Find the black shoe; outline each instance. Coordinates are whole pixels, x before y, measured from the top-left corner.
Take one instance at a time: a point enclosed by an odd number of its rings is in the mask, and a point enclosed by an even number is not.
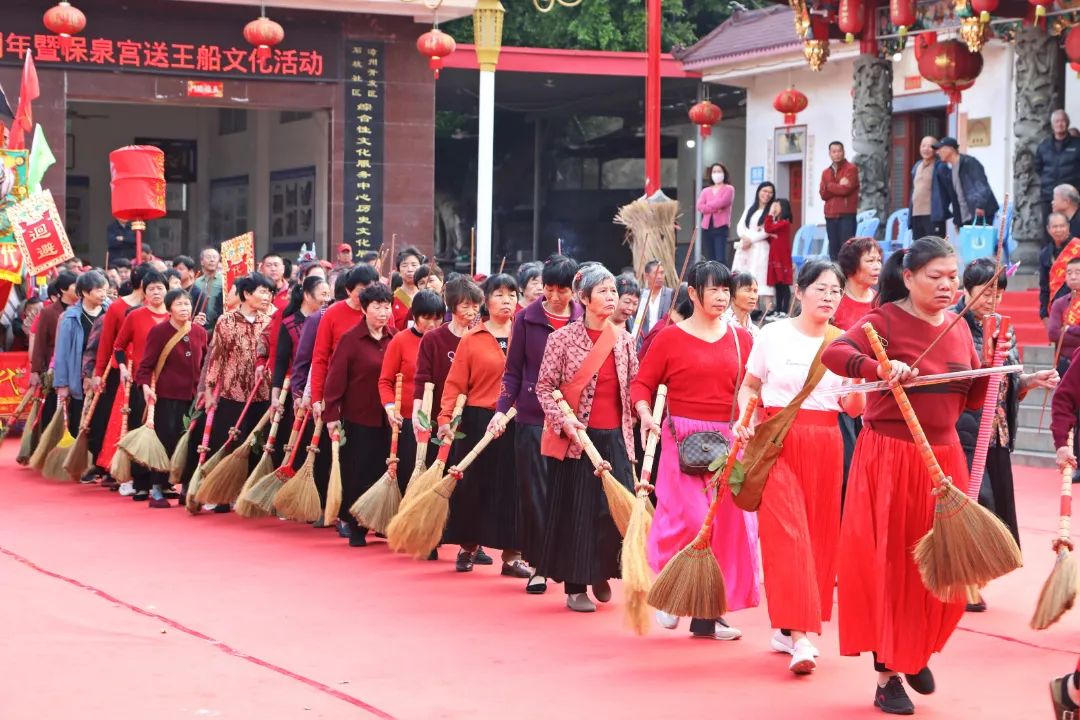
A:
[[[529,579],[525,589],[528,594],[545,594],[547,587],[547,579],[534,573]]]
[[[345,538],[349,538],[352,533],[352,529],[348,524],[338,520],[337,523],[337,531],[340,537]]]
[[[432,549],[427,559],[429,561],[438,561],[438,552],[437,548]]]
[[[353,531],[347,540],[350,547],[366,547],[366,532],[357,531]]]
[[[455,568],[457,572],[470,572],[473,570],[474,562],[474,554],[466,550],[459,550],[457,555]]]
[[[928,695],[935,692],[936,686],[933,674],[928,667],[924,667],[918,674],[904,674],[908,685],[916,692],[922,695]]]
[[[884,687],[877,686],[875,696],[874,705],[886,714],[907,715],[914,715],[915,707],[904,689],[902,682],[898,676],[892,676]]]
[[[967,603],[965,608],[966,612],[975,613],[981,613],[987,611],[987,606],[985,600],[980,599],[977,603]]]
[[[144,502],[149,500],[150,496],[149,491],[139,491],[132,495],[131,497],[133,501],[140,502]]]
[[[93,467],[80,478],[79,483],[85,485],[97,483],[101,478],[101,473],[97,468]]]
[[[221,514],[230,512],[231,508],[229,504],[218,504],[214,506],[213,511],[215,513]]]
[[[172,489],[170,489],[163,491],[164,498],[171,500],[180,498],[181,494]]]
[[[1055,720],[1066,720],[1076,717],[1076,711],[1080,708],[1069,696],[1068,689],[1073,681],[1073,672],[1062,677],[1054,679],[1050,684],[1050,691],[1055,714]]]
[[[493,564],[493,559],[484,552],[483,548],[478,546],[474,552],[472,558],[472,562],[475,564],[489,566]]]

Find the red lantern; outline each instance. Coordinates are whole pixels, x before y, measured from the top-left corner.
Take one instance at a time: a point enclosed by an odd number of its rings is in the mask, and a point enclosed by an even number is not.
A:
[[[934,43],[925,50],[918,62],[919,71],[922,76],[940,86],[949,98],[948,112],[952,113],[960,102],[962,91],[971,88],[983,68],[983,59],[980,53],[972,53],[962,41],[950,39]]]
[[[853,41],[855,36],[861,34],[863,30],[865,16],[864,7],[861,0],[840,0],[838,15],[838,26],[841,32],[845,32],[845,42],[849,43]]]
[[[429,66],[434,72],[436,81],[443,66],[443,59],[453,53],[456,48],[456,42],[451,36],[434,27],[429,31],[420,36],[417,41],[417,49],[423,55],[429,58]]]
[[[164,154],[161,149],[151,146],[126,146],[113,151],[109,155],[111,179],[110,183],[112,212],[115,218],[123,222],[130,222],[136,233],[136,254],[137,262],[141,261],[141,235],[147,221],[159,218],[166,214],[166,183],[164,177]]]
[[[1054,0],[1027,0],[1033,6],[1035,18],[1033,24],[1037,25],[1045,16],[1048,8],[1052,5]]]
[[[44,12],[43,21],[45,26],[49,31],[66,38],[79,33],[85,28],[86,20],[84,13],[65,0]]]
[[[700,133],[702,137],[708,137],[711,133],[711,127],[721,121],[723,115],[720,108],[708,100],[704,100],[694,105],[689,111],[689,117],[692,123],[700,126]]]
[[[898,28],[899,35],[903,38],[906,34],[908,29],[915,23],[916,19],[915,0],[890,0],[889,5],[889,12],[890,22]]]
[[[790,126],[795,123],[797,114],[807,108],[808,104],[808,97],[800,91],[792,87],[781,91],[774,99],[773,105],[776,110],[784,115],[784,119],[785,125]]]
[[[937,33],[933,31],[916,34],[913,43],[914,54],[917,62],[921,59],[926,50],[937,42]]]
[[[281,43],[284,39],[285,33],[283,27],[278,23],[264,16],[260,16],[246,25],[243,31],[244,38],[250,44],[256,46],[259,59],[265,60],[271,56],[271,48]]]
[[[998,0],[971,0],[971,6],[973,11],[979,14],[979,18],[981,23],[985,24],[989,22],[993,13],[998,9]]]

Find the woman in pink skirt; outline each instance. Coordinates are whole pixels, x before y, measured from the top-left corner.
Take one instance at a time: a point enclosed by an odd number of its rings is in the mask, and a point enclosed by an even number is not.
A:
[[[705,491],[707,476],[681,473],[679,462],[679,444],[696,431],[715,431],[731,439],[730,426],[736,418],[735,397],[753,341],[746,331],[728,324],[722,317],[730,302],[732,283],[730,271],[717,261],[695,263],[687,277],[692,310],[690,317],[659,332],[631,387],[631,397],[641,421],[644,438],[651,432],[660,433],[662,444],[657,474],[657,505],[648,540],[648,560],[653,570],[659,573],[669,560],[694,539],[701,527],[711,499]],[[759,604],[756,517],[737,508],[729,495],[721,502],[714,526],[712,546],[724,575],[728,607],[734,611]],[[721,618],[693,618],[690,627],[693,636],[735,641],[742,633]],[[659,384],[666,384],[669,417],[665,422],[651,416],[651,405]],[[680,618],[658,611],[658,623],[674,630]]]

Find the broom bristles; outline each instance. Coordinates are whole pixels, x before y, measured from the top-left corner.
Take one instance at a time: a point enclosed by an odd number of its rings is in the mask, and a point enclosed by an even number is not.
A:
[[[167,472],[170,468],[170,458],[153,428],[148,425],[144,425],[131,430],[120,439],[117,447],[127,452],[133,462],[152,471],[161,472]]]
[[[170,458],[169,480],[172,485],[176,485],[181,483],[183,474],[186,469],[188,451],[190,446],[190,440],[191,430],[187,430],[180,438]]]
[[[84,429],[80,431],[73,444],[66,455],[63,468],[67,476],[73,480],[78,480],[86,471],[92,461],[89,452],[89,431]]]
[[[40,401],[35,401],[32,406],[22,432],[19,449],[16,458],[16,462],[21,465],[27,465],[34,448],[40,435],[37,426],[37,421],[40,411]]]
[[[1058,552],[1054,568],[1042,588],[1035,611],[1030,623],[1031,629],[1040,630],[1046,629],[1056,622],[1069,610],[1074,606],[1080,581],[1080,574],[1075,556],[1063,545]]]
[[[322,505],[314,478],[313,467],[315,455],[314,451],[309,451],[307,458],[300,469],[277,493],[273,500],[273,507],[285,518],[300,522],[313,522],[319,520],[322,516]]]
[[[258,480],[244,497],[246,501],[257,507],[268,515],[273,512],[276,495],[280,492],[287,480],[295,475],[290,468],[279,468]]]
[[[66,460],[69,449],[73,446],[74,440],[65,428],[64,435],[59,443],[49,453],[43,465],[42,473],[46,478],[58,481],[63,481],[67,479],[64,469],[64,464]]]
[[[719,618],[727,613],[726,590],[722,572],[710,544],[699,548],[699,543],[695,542],[685,547],[668,562],[658,576],[648,596],[648,604],[670,614],[680,617]]]
[[[213,471],[213,470],[221,460],[229,445],[228,440],[208,458],[196,468],[189,483],[185,506],[188,511],[194,514],[200,510],[201,504],[197,498],[201,486],[206,476]]]
[[[1022,566],[1022,558],[1018,547],[1008,528],[993,514],[968,498],[950,483],[944,483],[938,492],[932,529],[916,544],[913,554],[924,584],[933,595],[946,602],[957,602],[967,597],[967,586],[981,586]]]
[[[117,447],[114,451],[109,470],[109,474],[120,483],[129,482],[132,480],[131,466],[131,460],[126,452]]]
[[[245,442],[217,464],[209,473],[204,474],[202,482],[197,492],[197,501],[206,504],[231,504],[235,502],[247,479],[249,460],[251,452],[250,443]]]
[[[621,551],[621,572],[625,602],[625,615],[628,626],[638,635],[645,635],[650,627],[648,607],[648,596],[653,584],[652,572],[647,561],[646,543],[652,519],[647,510],[647,497],[639,497],[635,503],[628,524]]]
[[[621,536],[625,537],[630,519],[636,505],[634,494],[619,482],[608,472],[604,472],[601,477],[603,490],[607,501],[610,514]]]
[[[41,471],[49,454],[57,445],[66,431],[63,408],[58,404],[52,418],[41,434],[36,447],[30,457],[29,464],[36,470]]]
[[[445,465],[443,461],[436,459],[432,466],[419,473],[414,473],[408,485],[399,507],[399,513],[425,494],[442,479]]]
[[[251,502],[248,498],[252,490],[260,480],[274,472],[273,462],[269,452],[265,449],[257,465],[247,478],[239,494],[233,510],[242,517],[250,519],[269,515],[269,511]]]
[[[350,513],[355,517],[362,527],[368,528],[378,533],[386,534],[389,523],[399,511],[403,498],[397,481],[387,472],[350,507]]]
[[[401,508],[387,528],[388,543],[392,550],[407,554],[417,559],[425,559],[440,542],[444,534],[449,512],[449,498],[457,485],[456,475],[448,474],[426,491],[413,502]]]

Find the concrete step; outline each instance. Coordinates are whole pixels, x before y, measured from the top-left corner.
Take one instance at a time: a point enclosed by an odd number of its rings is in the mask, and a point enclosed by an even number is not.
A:
[[[1039,388],[1031,391],[1026,396],[1020,403],[1021,408],[1030,407],[1041,408],[1045,397],[1048,391],[1044,389]],[[1047,415],[1050,411],[1050,400],[1047,398]]]
[[[1056,467],[1056,454],[1048,452],[1026,451],[1017,450],[1012,453],[1011,457],[1013,465],[1032,467],[1039,467],[1043,468]]]
[[[1020,429],[1017,433],[1015,446],[1017,450],[1041,452],[1054,452],[1054,448],[1051,433],[1047,430],[1040,432],[1033,429]]]
[[[1051,408],[1049,402],[1044,415],[1040,406],[1034,406],[1022,405],[1019,409],[1017,424],[1019,429],[1027,429],[1036,430],[1039,428],[1040,416],[1042,416],[1042,429],[1045,430],[1049,428],[1051,416]]]
[[[1046,367],[1050,367],[1053,363],[1055,348],[1051,345],[1028,345],[1023,347],[1023,351],[1022,358],[1025,365],[1037,365]]]

